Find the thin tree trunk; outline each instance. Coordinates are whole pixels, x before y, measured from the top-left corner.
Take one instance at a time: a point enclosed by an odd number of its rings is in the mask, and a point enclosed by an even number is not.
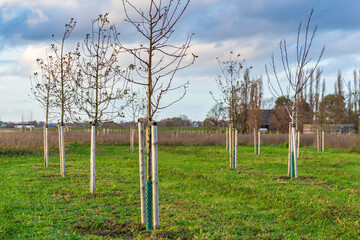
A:
[[[144,123],[139,120],[138,124],[139,144],[139,159],[140,179],[140,192],[141,212],[141,221],[144,225],[145,224],[146,218],[146,201],[145,174],[145,163],[144,144]]]
[[[154,229],[160,228],[159,227],[159,203],[158,182],[158,153],[157,149],[158,149],[157,143],[158,145],[157,138],[157,124],[156,122],[152,122],[151,131],[152,129],[152,135],[151,133],[152,139],[152,149],[151,147],[152,153],[152,168],[153,188],[153,217],[153,223]]]
[[[95,192],[95,158],[96,140],[96,125],[94,122],[91,127],[91,144],[90,163],[90,191],[93,195]]]

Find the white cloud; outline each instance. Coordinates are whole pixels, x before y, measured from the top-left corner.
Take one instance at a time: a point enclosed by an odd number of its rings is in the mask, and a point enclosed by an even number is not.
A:
[[[5,5],[28,6],[42,6],[51,7],[55,6],[68,7],[76,7],[80,4],[78,0],[60,0],[62,1],[54,0],[0,0],[0,7],[7,6]]]
[[[31,11],[32,13],[28,18],[26,22],[29,25],[36,25],[43,22],[47,22],[48,21],[48,17],[44,14],[42,10],[37,8],[31,8]]]

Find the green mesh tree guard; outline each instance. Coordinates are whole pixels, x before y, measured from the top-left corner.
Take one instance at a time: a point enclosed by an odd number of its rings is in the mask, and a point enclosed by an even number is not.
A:
[[[149,230],[153,230],[152,217],[152,183],[151,181],[147,181],[146,184],[146,229]]]
[[[294,152],[291,152],[291,161],[290,165],[291,173],[290,177],[292,178],[295,177],[295,173],[294,158]]]
[[[320,151],[319,151],[321,154],[322,150],[322,142],[320,145]]]
[[[232,168],[235,168],[235,149],[233,150],[232,161]]]
[[[256,144],[256,155],[258,155],[258,144]]]

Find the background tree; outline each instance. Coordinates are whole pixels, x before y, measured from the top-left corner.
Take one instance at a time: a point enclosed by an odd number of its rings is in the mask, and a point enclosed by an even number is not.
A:
[[[174,85],[175,75],[178,71],[187,67],[193,63],[196,56],[193,54],[189,56],[188,61],[183,60],[188,56],[187,52],[190,47],[191,36],[188,36],[184,44],[176,46],[169,42],[175,30],[175,26],[187,8],[190,0],[180,1],[182,0],[165,2],[161,0],[156,1],[152,0],[148,1],[148,5],[144,6],[138,7],[126,0],[122,0],[126,16],[126,21],[134,27],[143,41],[138,47],[126,47],[118,40],[121,47],[134,58],[134,62],[130,66],[131,69],[135,70],[140,78],[139,80],[127,79],[131,82],[146,87],[147,91],[147,121],[149,126],[155,113],[159,110],[167,107],[181,100],[185,96],[187,83]],[[147,158],[146,169],[147,189],[148,187],[147,197],[149,200],[152,187],[151,162],[151,130],[148,126],[146,133],[147,137],[146,145]],[[183,89],[183,91],[176,100],[163,105],[162,101],[165,95],[179,89]],[[146,221],[146,226],[148,230],[152,229],[152,215],[151,211],[152,205],[152,201],[147,201],[147,205],[148,215]],[[155,217],[154,228],[159,226],[157,213],[155,213]],[[155,189],[157,185],[156,179],[154,185]]]
[[[84,112],[91,121],[91,154],[90,183],[90,189],[91,193],[95,193],[95,158],[96,136],[96,127],[102,121],[109,121],[122,114],[122,112],[127,103],[127,100],[115,107],[115,103],[125,99],[129,93],[126,80],[121,78],[115,69],[118,60],[119,48],[115,41],[116,37],[114,26],[110,26],[108,19],[108,13],[102,15],[101,13],[92,23],[91,33],[87,34],[81,46],[82,51],[77,50],[77,64],[78,70],[77,77],[74,82],[75,96],[75,102],[80,111]],[[127,75],[124,71],[122,74]]]
[[[51,110],[54,106],[52,99],[53,95],[54,87],[54,81],[56,72],[54,60],[52,56],[49,56],[46,52],[46,57],[45,61],[42,59],[37,59],[41,72],[35,72],[33,77],[30,77],[31,85],[32,98],[39,102],[40,105],[43,110],[45,115],[44,136],[44,166],[48,168],[49,158],[49,153],[48,146],[49,142],[48,135],[48,127],[49,119],[51,114]]]
[[[304,26],[300,23],[298,27],[297,36],[295,61],[291,62],[289,58],[287,43],[285,39],[280,41],[280,59],[284,74],[286,78],[287,85],[290,92],[292,106],[288,105],[286,106],[291,120],[292,129],[291,136],[292,141],[291,146],[290,177],[298,177],[297,168],[297,146],[296,142],[297,118],[297,104],[301,94],[304,89],[313,79],[312,77],[318,66],[325,50],[324,46],[315,60],[313,60],[310,52],[317,32],[317,25],[311,32],[310,29],[311,18],[313,14],[313,10],[312,9]],[[276,97],[284,96],[283,82],[279,77],[278,70],[276,66],[274,53],[272,54],[270,64],[272,72],[272,78],[266,66],[266,71],[268,78],[268,83],[271,93]]]
[[[275,102],[274,112],[271,114],[270,121],[273,129],[274,129],[279,132],[283,133],[288,132],[289,128],[289,123],[290,119],[287,108],[285,107],[289,105],[289,103],[290,99],[288,97],[282,96],[278,98],[277,98]]]
[[[260,78],[255,79],[251,82],[250,91],[250,97],[248,109],[248,115],[247,124],[248,128],[243,130],[259,129],[260,127],[262,115],[261,107],[263,102],[263,84],[261,76]]]
[[[212,123],[211,125],[215,127],[216,127],[220,126],[223,121],[227,118],[227,111],[225,107],[224,107],[222,103],[216,103],[208,112],[206,116],[207,119]]]

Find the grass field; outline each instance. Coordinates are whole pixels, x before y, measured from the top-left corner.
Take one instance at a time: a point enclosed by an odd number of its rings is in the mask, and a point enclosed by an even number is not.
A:
[[[67,165],[67,178],[61,178],[59,172],[59,158],[55,155],[51,156],[49,169],[44,169],[42,155],[14,155],[4,154],[0,156],[0,239],[99,239],[103,237],[125,239],[314,239],[355,239],[360,237],[360,154],[328,149],[322,154],[316,153],[315,149],[303,148],[299,161],[299,178],[292,180],[284,177],[287,173],[287,148],[277,146],[262,146],[262,156],[253,156],[253,147],[239,146],[239,169],[229,169],[228,155],[223,146],[159,146],[160,229],[149,233],[140,223],[139,182],[138,156],[136,151],[130,152],[128,146],[101,146],[97,148],[96,170],[97,184],[97,192],[95,196],[89,195],[89,147],[72,144],[66,157]]]

